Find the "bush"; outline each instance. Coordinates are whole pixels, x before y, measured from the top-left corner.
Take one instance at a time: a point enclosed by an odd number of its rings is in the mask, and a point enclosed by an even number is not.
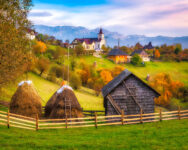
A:
[[[51,75],[52,73],[58,78],[63,77],[63,68],[62,67],[58,65],[55,65],[51,67],[50,71]]]
[[[131,59],[131,63],[134,65],[141,65],[142,61],[142,58],[137,54],[135,54]]]
[[[73,72],[70,78],[70,84],[72,88],[77,90],[78,89],[81,87],[81,81],[80,76],[74,73]]]

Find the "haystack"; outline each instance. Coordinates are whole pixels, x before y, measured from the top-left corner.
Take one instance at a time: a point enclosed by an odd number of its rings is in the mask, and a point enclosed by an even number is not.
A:
[[[42,115],[42,108],[41,99],[37,92],[33,86],[31,81],[22,81],[19,85],[15,93],[12,97],[10,104],[10,112],[13,113],[26,116],[35,118],[37,113],[39,117]]]
[[[66,118],[67,115],[67,118],[78,118],[83,116],[82,111],[82,109],[71,87],[64,85],[57,91],[55,93],[50,99],[47,103],[45,107],[45,116],[48,118]]]

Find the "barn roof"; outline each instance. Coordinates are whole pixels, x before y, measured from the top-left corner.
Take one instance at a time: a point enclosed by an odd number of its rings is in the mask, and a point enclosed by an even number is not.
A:
[[[139,78],[129,71],[129,70],[126,69],[123,71],[116,77],[106,85],[102,88],[102,91],[103,97],[106,97],[113,89],[117,87],[120,83],[131,75],[132,75],[138,79],[146,86],[149,88],[158,95],[160,96],[160,94],[155,90],[147,84],[144,82]]]
[[[123,56],[121,55],[126,56],[127,56],[127,54],[121,50],[119,49],[112,49],[108,54],[108,56]]]

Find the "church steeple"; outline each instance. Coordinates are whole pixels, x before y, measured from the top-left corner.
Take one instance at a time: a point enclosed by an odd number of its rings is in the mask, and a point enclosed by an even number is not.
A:
[[[99,33],[99,34],[103,34],[103,31],[101,27]]]
[[[104,40],[104,34],[102,28],[100,28],[98,35],[98,39],[100,40]]]

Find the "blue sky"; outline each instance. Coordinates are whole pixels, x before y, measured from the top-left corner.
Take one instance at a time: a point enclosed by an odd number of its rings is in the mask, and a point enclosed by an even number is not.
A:
[[[66,25],[79,26],[83,26],[92,29],[99,27],[103,27],[108,30],[118,32],[124,35],[137,34],[145,35],[150,36],[162,35],[171,36],[183,36],[188,35],[188,0],[156,0],[158,1],[150,0],[34,0],[33,2],[34,6],[30,13],[29,18],[34,24],[39,24],[51,26],[61,26]]]

